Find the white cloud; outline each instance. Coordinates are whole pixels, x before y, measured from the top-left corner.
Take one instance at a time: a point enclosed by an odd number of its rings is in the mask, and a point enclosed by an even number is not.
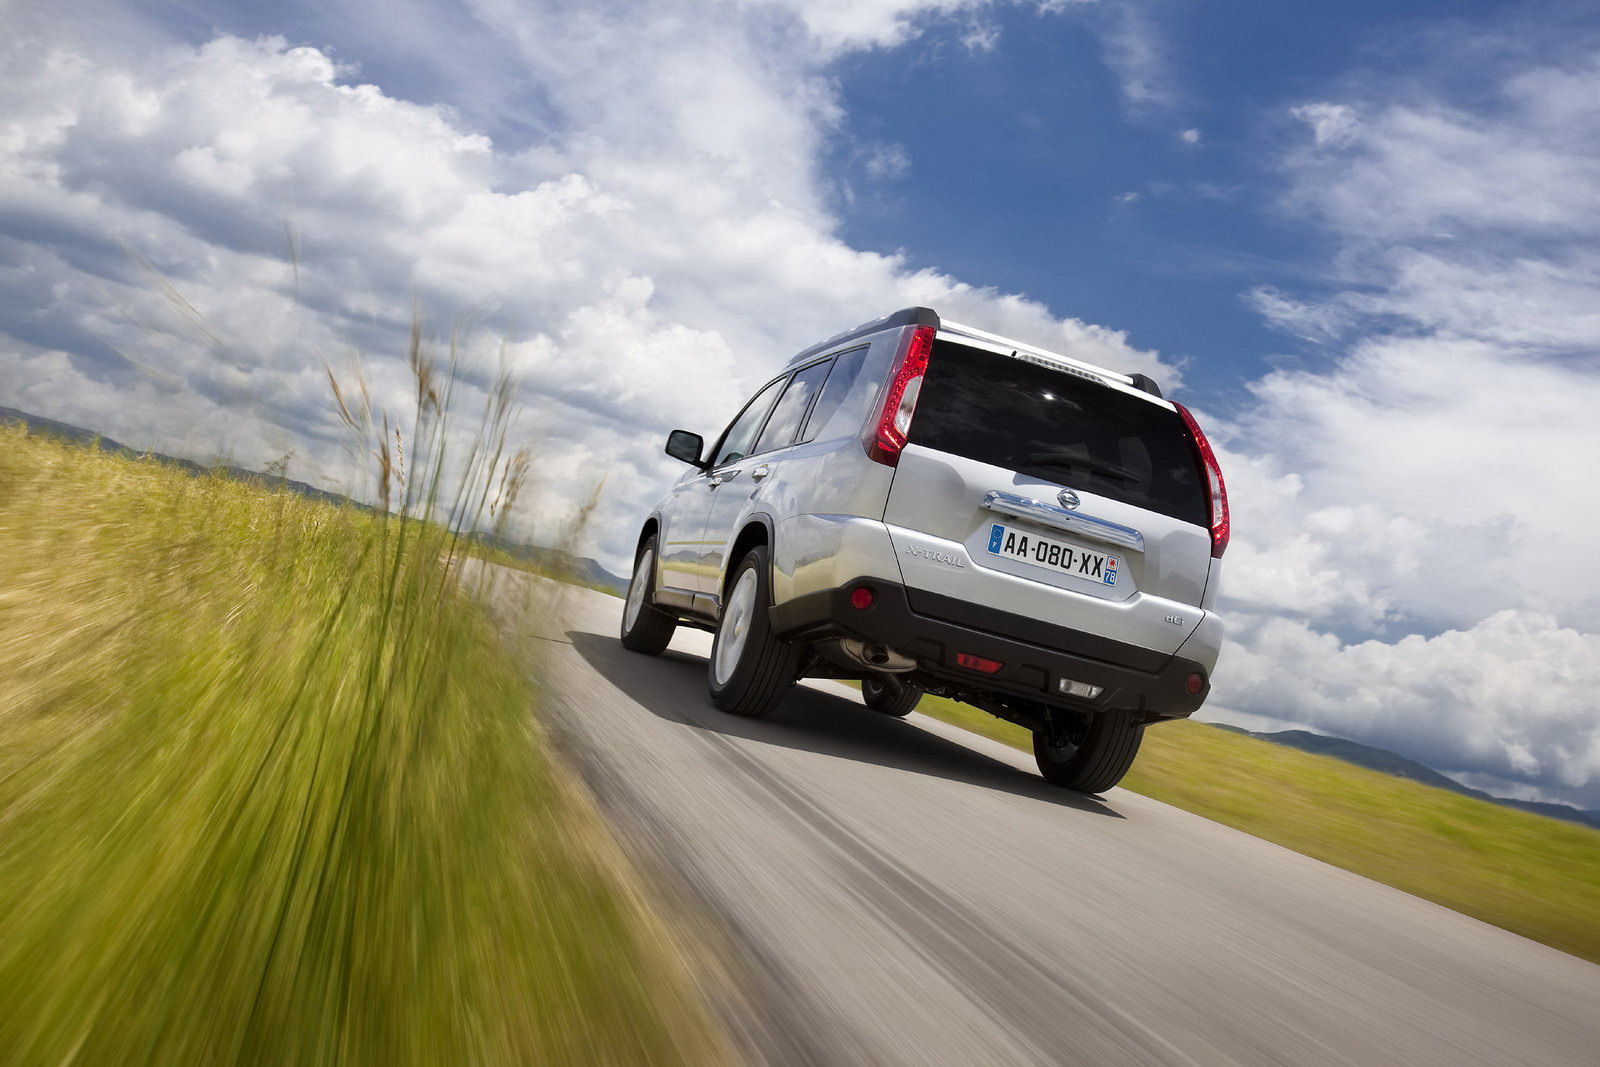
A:
[[[1124,103],[1133,113],[1139,113],[1170,108],[1179,102],[1169,50],[1157,20],[1151,18],[1146,3],[1139,0],[1122,0],[1118,3],[1102,5],[1098,21],[1100,40],[1106,63],[1115,77]]]
[[[864,153],[863,167],[870,177],[880,180],[892,180],[905,177],[910,172],[911,162],[909,154],[901,144],[881,144],[872,146]]]
[[[1295,299],[1274,286],[1263,285],[1253,288],[1244,294],[1245,302],[1275,328],[1308,341],[1319,342],[1337,339],[1351,323],[1352,315],[1341,303],[1313,303]]]
[[[1363,78],[1346,102],[1324,101],[1291,109],[1311,135],[1287,153],[1285,210],[1318,223],[1337,248],[1322,283],[1304,294],[1261,285],[1245,299],[1276,328],[1325,346],[1331,363],[1287,367],[1251,384],[1255,405],[1217,430],[1226,446],[1237,528],[1224,593],[1241,628],[1217,685],[1220,702],[1255,714],[1285,717],[1402,751],[1434,766],[1526,785],[1594,807],[1600,792],[1600,564],[1588,546],[1600,521],[1600,501],[1589,491],[1600,457],[1593,413],[1600,402],[1599,213],[1600,63],[1584,55],[1498,75],[1494,90],[1467,105],[1450,101],[1423,70],[1405,84]]]
[[[1536,612],[1503,610],[1464,630],[1452,630],[1430,637],[1412,635],[1394,643],[1372,640],[1346,644],[1301,622],[1272,617],[1260,621],[1229,645],[1217,676],[1228,707],[1252,714],[1291,719],[1331,733],[1404,752],[1427,752],[1432,764],[1534,785],[1546,796],[1572,800],[1587,808],[1600,807],[1600,733],[1596,729],[1592,695],[1600,685],[1600,635],[1562,627],[1550,616]]]
[[[667,430],[679,424],[713,432],[755,385],[800,346],[896,307],[923,301],[987,326],[1172,381],[1177,373],[1115,331],[1053,316],[1040,305],[841,243],[818,176],[818,152],[839,111],[815,49],[782,55],[725,7],[663,6],[640,11],[537,11],[481,0],[476,13],[537,83],[551,133],[511,152],[444,106],[414,103],[355,77],[322,49],[227,37],[125,53],[66,35],[36,37],[0,75],[0,242],[0,322],[6,330],[4,403],[98,428],[131,442],[258,463],[294,448],[298,476],[353,485],[320,363],[364,351],[378,396],[399,406],[407,392],[401,354],[415,296],[449,333],[456,314],[463,347],[488,364],[505,335],[543,451],[547,529],[612,472],[587,550],[620,567],[637,520],[678,471],[659,451]],[[835,48],[892,42],[893,21],[852,23],[844,10],[811,12],[818,36]],[[451,65],[449,34],[427,24],[408,31],[439,39]],[[298,271],[289,264],[286,222],[300,243]],[[877,11],[915,15],[912,5],[885,5]],[[886,145],[884,175],[902,165]],[[192,310],[162,294],[167,281]]]
[[[1345,105],[1322,102],[1316,102],[1291,108],[1289,114],[1311,126],[1315,144],[1319,148],[1324,146],[1339,147],[1349,144],[1355,137],[1359,122],[1353,109]]]
[[[1311,126],[1314,144],[1292,156],[1294,181],[1289,207],[1310,212],[1344,236],[1364,235],[1372,244],[1478,234],[1517,244],[1540,239],[1593,238],[1600,230],[1600,158],[1593,149],[1600,136],[1600,118],[1590,96],[1600,82],[1600,58],[1589,56],[1568,68],[1530,70],[1503,78],[1489,101],[1472,110],[1432,95],[1414,95],[1398,100],[1364,102],[1359,108],[1342,104],[1318,103],[1295,108],[1290,112]]]
[[[971,52],[993,52],[999,43],[1001,34],[999,26],[993,22],[980,19],[974,19],[960,37],[961,44]]]
[[[1196,147],[1200,145],[1202,138],[1202,131],[1198,128],[1187,128],[1178,132],[1178,138],[1184,145]]]

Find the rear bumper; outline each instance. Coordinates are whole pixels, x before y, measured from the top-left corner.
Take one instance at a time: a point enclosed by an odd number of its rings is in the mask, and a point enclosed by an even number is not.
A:
[[[1007,693],[1051,704],[1088,708],[1129,710],[1160,718],[1184,718],[1202,706],[1210,690],[1209,671],[1193,660],[918,590],[876,578],[865,578],[789,600],[770,609],[774,631],[787,639],[809,641],[848,636],[879,643],[918,659],[919,672],[971,689]],[[1064,696],[1058,686],[1063,678],[1088,683],[1104,690],[1097,698],[1085,701]],[[1004,664],[995,674],[985,674],[957,666],[957,653],[968,653]],[[860,611],[850,604],[850,592],[860,585],[869,585],[875,594],[872,606]],[[1194,673],[1203,679],[1199,692],[1191,695],[1185,686]]]

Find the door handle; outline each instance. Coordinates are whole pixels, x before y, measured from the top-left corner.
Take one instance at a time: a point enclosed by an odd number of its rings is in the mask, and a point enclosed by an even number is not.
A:
[[[752,479],[759,482],[771,474],[771,470],[770,466],[766,464],[762,464],[754,469],[751,473]]]
[[[714,489],[724,483],[737,477],[741,470],[736,470],[720,472],[712,476],[710,480],[710,487]]]

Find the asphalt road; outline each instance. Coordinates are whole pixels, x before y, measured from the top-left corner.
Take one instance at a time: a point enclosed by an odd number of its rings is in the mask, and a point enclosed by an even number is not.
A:
[[[918,715],[901,722],[871,714],[844,688],[821,682],[797,687],[772,719],[748,722],[716,711],[705,693],[709,636],[683,629],[660,659],[625,652],[616,639],[621,601],[572,589],[530,611],[546,657],[543,706],[567,752],[641,861],[714,930],[736,995],[723,998],[730,1025],[750,1060],[769,1063],[1339,1064],[1600,1064],[1600,967],[1141,796],[1117,789],[1096,800],[1047,787],[1024,755]]]

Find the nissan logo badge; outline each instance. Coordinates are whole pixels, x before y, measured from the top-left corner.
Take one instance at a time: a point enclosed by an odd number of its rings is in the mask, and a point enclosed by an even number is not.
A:
[[[1074,510],[1078,508],[1080,504],[1080,500],[1077,494],[1073,491],[1069,489],[1062,489],[1058,495],[1058,500],[1061,505],[1069,510]]]

